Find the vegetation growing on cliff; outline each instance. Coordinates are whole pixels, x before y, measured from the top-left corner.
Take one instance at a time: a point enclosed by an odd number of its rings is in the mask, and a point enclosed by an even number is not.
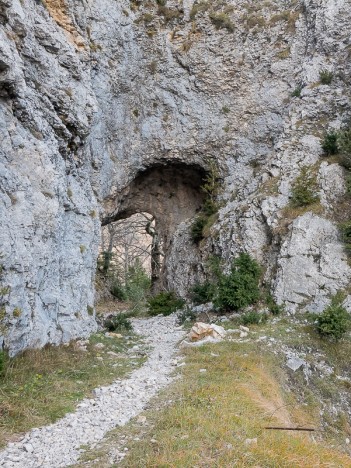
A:
[[[260,298],[261,294],[259,284],[261,273],[261,269],[257,261],[245,253],[241,253],[233,262],[229,274],[223,273],[220,264],[220,260],[212,261],[211,268],[211,280],[208,280],[201,284],[194,285],[190,292],[191,297],[195,303],[201,303],[213,301],[216,308],[222,311],[231,310],[235,311],[244,308],[257,302]]]
[[[337,132],[336,131],[332,131],[325,134],[322,144],[322,148],[325,156],[337,155],[340,163],[343,166],[349,171],[351,168],[351,127],[347,125],[347,127]]]
[[[216,220],[219,207],[218,198],[220,191],[220,175],[219,170],[215,162],[210,159],[208,163],[209,169],[206,178],[201,188],[205,195],[205,200],[201,212],[196,217],[192,224],[190,229],[191,237],[194,243],[197,244],[208,235],[209,230]]]
[[[296,178],[293,184],[292,188],[291,205],[293,208],[297,208],[307,206],[317,202],[319,200],[318,189],[319,189],[316,176],[310,168],[304,167],[301,171],[300,175]]]
[[[247,254],[243,253],[233,262],[229,275],[222,274],[218,280],[218,289],[214,299],[215,306],[222,310],[238,310],[253,304],[259,300],[260,296],[259,282],[261,274],[261,269],[256,260],[255,260]]]

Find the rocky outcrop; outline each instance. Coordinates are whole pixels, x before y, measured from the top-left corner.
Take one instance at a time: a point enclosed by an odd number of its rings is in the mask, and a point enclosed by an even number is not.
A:
[[[275,295],[283,299],[288,310],[296,311],[296,306],[308,306],[309,310],[321,312],[329,302],[331,294],[335,294],[339,291],[347,288],[350,281],[350,270],[344,250],[338,239],[338,232],[335,226],[329,221],[311,213],[306,213],[293,221],[286,239],[282,245],[279,256],[275,287]]]
[[[153,168],[175,164],[187,173],[187,167],[196,167],[205,174],[211,160],[215,160],[222,174],[222,208],[207,240],[199,248],[190,241],[187,216],[192,216],[198,206],[189,211],[179,209],[179,196],[166,206],[164,225],[172,211],[180,214],[178,227],[173,227],[166,261],[167,284],[185,294],[187,285],[203,274],[202,260],[208,251],[220,254],[228,263],[241,249],[252,253],[266,266],[266,283],[271,284],[277,299],[292,311],[301,306],[319,309],[333,292],[346,287],[351,274],[338,237],[335,213],[345,190],[342,170],[337,164],[321,159],[321,140],[326,130],[341,127],[349,113],[350,47],[350,11],[346,0],[306,0],[286,2],[250,2],[239,0],[211,3],[169,0],[163,8],[155,2],[97,0],[92,3],[68,1],[0,0],[0,251],[3,265],[2,284],[10,288],[5,298],[5,313],[1,315],[2,340],[12,354],[27,347],[65,341],[94,331],[94,273],[102,219],[116,218],[123,208],[121,194],[131,193],[133,181]],[[288,208],[292,184],[305,165],[313,169],[321,191],[317,213],[292,213]],[[319,73],[325,69],[333,73],[330,85],[319,84]],[[338,187],[330,181],[336,176]]]

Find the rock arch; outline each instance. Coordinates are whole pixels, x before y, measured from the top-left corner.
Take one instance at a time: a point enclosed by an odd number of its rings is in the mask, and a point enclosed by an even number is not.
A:
[[[103,205],[105,213],[102,219],[102,226],[121,219],[125,219],[138,212],[147,212],[154,216],[159,234],[162,240],[164,257],[163,268],[156,289],[172,286],[167,284],[167,258],[172,250],[172,237],[181,223],[194,216],[202,207],[205,196],[202,187],[208,171],[197,163],[171,162],[166,164],[158,163],[138,172],[132,180],[115,196],[110,196],[105,199]]]

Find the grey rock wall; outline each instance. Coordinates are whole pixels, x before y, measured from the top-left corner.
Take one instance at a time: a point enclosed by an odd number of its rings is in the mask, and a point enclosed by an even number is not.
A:
[[[89,334],[96,327],[92,309],[94,302],[94,276],[100,232],[100,219],[119,209],[119,195],[138,174],[157,163],[178,163],[207,167],[208,158],[217,160],[223,176],[222,205],[212,236],[198,249],[189,241],[189,220],[181,223],[173,238],[167,260],[168,284],[185,295],[187,286],[203,274],[203,261],[208,251],[221,254],[228,263],[242,249],[255,255],[266,267],[266,277],[279,303],[285,302],[291,312],[300,307],[320,310],[333,292],[347,287],[351,273],[339,239],[334,214],[344,194],[343,170],[336,164],[321,158],[321,138],[329,128],[339,129],[350,112],[350,2],[346,0],[308,0],[266,3],[228,0],[226,10],[234,29],[216,29],[205,10],[190,19],[193,1],[167,1],[167,8],[177,16],[167,21],[154,2],[98,0],[94,2],[14,0],[0,0],[0,250],[3,267],[1,282],[10,289],[1,318],[1,339],[12,355],[24,348],[65,341]],[[313,166],[320,188],[321,205],[317,214],[300,212],[294,218],[287,208],[293,182],[304,166]],[[325,69],[334,72],[331,86],[318,84],[320,72]],[[290,95],[300,84],[304,84],[299,98]]]

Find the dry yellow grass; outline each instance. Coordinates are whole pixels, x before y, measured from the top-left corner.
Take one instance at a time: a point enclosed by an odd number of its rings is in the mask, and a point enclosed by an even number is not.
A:
[[[351,467],[351,458],[336,449],[329,447],[323,432],[304,433],[264,430],[268,425],[314,427],[318,430],[320,425],[318,408],[305,410],[297,402],[291,393],[285,394],[283,387],[285,375],[274,358],[259,348],[257,344],[242,344],[226,342],[187,350],[187,366],[182,370],[183,378],[179,381],[152,405],[152,409],[145,413],[149,425],[141,427],[135,422],[112,433],[97,452],[88,451],[85,456],[88,466],[103,468],[112,466],[108,454],[120,439],[121,434],[129,434],[128,455],[119,466],[131,468],[186,468],[267,467],[285,468]],[[206,368],[206,372],[199,371]]]
[[[4,375],[0,376],[0,447],[10,440],[16,440],[21,433],[30,429],[53,422],[68,412],[73,410],[76,404],[86,396],[92,396],[92,390],[97,387],[111,383],[117,378],[122,377],[135,366],[124,352],[130,346],[134,344],[136,339],[127,340],[118,337],[108,338],[101,334],[91,336],[86,352],[80,351],[74,343],[67,347],[63,346],[59,347],[48,346],[41,350],[30,350],[6,362]],[[105,347],[101,349],[94,347],[98,343],[103,343]],[[145,359],[134,359],[140,364]],[[106,354],[112,350],[116,355]]]
[[[289,205],[282,209],[281,213],[281,217],[278,225],[274,229],[274,235],[282,235],[287,233],[292,222],[298,217],[308,212],[311,212],[317,215],[324,215],[324,208],[322,204],[321,206],[320,200],[316,202],[306,206],[298,207],[293,207]]]

